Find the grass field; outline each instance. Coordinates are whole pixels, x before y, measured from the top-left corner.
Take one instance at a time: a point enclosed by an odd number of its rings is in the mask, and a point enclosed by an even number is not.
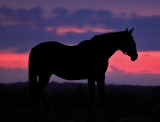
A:
[[[104,110],[100,110],[100,105],[99,96],[97,90],[95,92],[94,106],[94,110],[92,113],[88,112],[88,93],[87,84],[83,84],[65,83],[61,84],[57,83],[50,83],[45,90],[44,94],[46,99],[48,103],[48,107],[44,106],[41,101],[36,109],[31,108],[30,103],[28,91],[28,83],[17,83],[13,84],[0,84],[0,122],[159,122],[160,118],[160,107],[157,106],[160,102],[160,87],[151,87],[129,86],[122,86],[110,85],[105,87],[105,106]]]

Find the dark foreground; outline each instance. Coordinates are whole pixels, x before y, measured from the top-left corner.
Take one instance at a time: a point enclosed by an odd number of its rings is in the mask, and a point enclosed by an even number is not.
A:
[[[9,85],[0,84],[0,122],[156,122],[160,121],[160,107],[157,106],[160,102],[160,87],[149,87],[127,86],[118,86],[112,85],[106,86],[105,91],[106,99],[104,111],[100,109],[99,101],[99,97],[97,91],[95,91],[94,113],[88,112],[88,90],[86,84],[80,84],[66,83],[62,84],[54,83],[49,84],[45,90],[45,95],[48,102],[45,106],[42,103],[38,105],[38,109],[32,109],[29,103],[30,103],[28,91],[28,83],[18,83],[16,84],[7,84]]]

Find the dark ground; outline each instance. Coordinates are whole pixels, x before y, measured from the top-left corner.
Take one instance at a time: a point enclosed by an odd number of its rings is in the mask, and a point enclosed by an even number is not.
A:
[[[160,105],[158,108],[158,104],[160,104],[160,87],[151,87],[129,86],[123,86],[109,85],[105,87],[105,99],[106,97],[105,107],[103,111],[100,108],[99,96],[96,89],[95,91],[94,112],[92,113],[88,112],[88,93],[87,84],[83,84],[65,83],[61,84],[57,83],[50,83],[45,90],[45,96],[48,102],[48,109],[41,103],[36,110],[31,108],[29,103],[30,103],[28,91],[28,83],[18,83],[14,84],[0,84],[0,122],[160,122]]]

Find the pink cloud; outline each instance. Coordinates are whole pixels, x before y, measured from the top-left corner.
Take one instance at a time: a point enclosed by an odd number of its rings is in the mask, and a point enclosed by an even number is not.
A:
[[[62,27],[57,27],[56,32],[58,35],[63,35],[70,32],[79,33],[85,33],[89,31],[101,33],[110,32],[115,31],[111,29],[106,29],[100,26],[96,27],[90,26],[86,26],[79,28],[81,27],[69,26],[60,26]]]
[[[45,28],[47,32],[51,32],[54,31],[54,27],[50,27],[48,26]]]

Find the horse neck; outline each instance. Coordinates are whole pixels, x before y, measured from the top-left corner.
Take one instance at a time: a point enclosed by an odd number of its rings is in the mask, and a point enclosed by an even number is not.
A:
[[[120,49],[120,44],[121,40],[118,39],[120,38],[116,36],[110,39],[103,39],[102,42],[102,44],[98,47],[102,47],[98,49],[102,50],[101,51],[101,53],[103,53],[105,57],[106,60],[108,60],[116,51]]]
[[[119,49],[115,47],[112,47],[112,45],[109,46],[105,48],[107,49],[104,50],[105,54],[105,59],[107,60]]]

